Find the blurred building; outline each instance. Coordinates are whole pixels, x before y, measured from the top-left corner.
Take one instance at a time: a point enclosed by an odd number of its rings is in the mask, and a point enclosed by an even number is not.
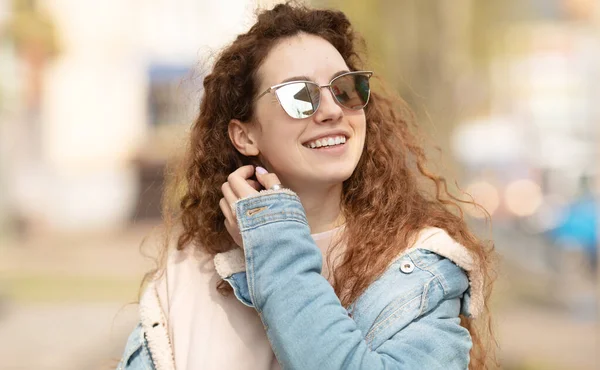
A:
[[[582,179],[594,179],[598,177],[597,161],[600,156],[600,110],[595,101],[599,93],[600,77],[600,22],[598,16],[598,3],[591,1],[557,1],[523,1],[520,6],[506,12],[502,23],[489,32],[490,56],[488,79],[490,94],[488,108],[477,115],[466,116],[454,136],[454,149],[472,181],[490,181],[502,195],[502,205],[497,211],[509,217],[533,216],[537,211],[544,212],[559,204],[573,201],[582,191]],[[543,196],[534,208],[517,210],[507,207],[511,194],[505,191],[511,183],[525,180],[537,185],[538,189],[522,195],[527,199]],[[550,217],[541,217],[544,221],[536,226],[540,229],[552,227]]]
[[[162,167],[168,155],[181,146],[181,134],[192,122],[198,106],[203,75],[209,71],[211,59],[222,45],[250,26],[257,4],[251,0],[203,1],[190,0],[138,2],[110,0],[100,2],[72,0],[48,1],[18,1],[0,0],[0,25],[6,25],[2,40],[0,77],[2,95],[2,154],[0,215],[10,214],[24,225],[68,231],[87,229],[109,228],[125,224],[129,219],[157,216],[160,198]],[[43,24],[52,31],[53,53],[43,49],[32,63],[27,50],[35,50],[39,41],[30,29]],[[273,1],[261,1],[259,5],[267,6]]]

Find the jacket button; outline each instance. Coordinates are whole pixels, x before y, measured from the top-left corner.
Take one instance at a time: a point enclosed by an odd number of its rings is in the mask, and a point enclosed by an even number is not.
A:
[[[405,261],[401,263],[400,270],[404,273],[411,273],[414,269],[414,264],[410,261]]]

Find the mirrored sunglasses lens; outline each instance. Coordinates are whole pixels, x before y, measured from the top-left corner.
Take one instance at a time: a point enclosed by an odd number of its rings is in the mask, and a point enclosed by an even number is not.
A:
[[[276,91],[277,96],[281,105],[285,112],[293,118],[301,119],[309,117],[315,112],[319,105],[320,97],[320,91],[317,85],[301,82],[280,86]]]
[[[334,81],[331,87],[336,100],[343,106],[349,109],[357,110],[365,107],[369,99],[370,93],[369,76],[366,74],[350,74],[338,78]]]

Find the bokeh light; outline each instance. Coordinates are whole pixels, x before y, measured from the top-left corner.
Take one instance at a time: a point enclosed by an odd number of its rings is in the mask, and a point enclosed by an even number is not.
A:
[[[507,209],[514,214],[520,217],[523,217],[532,215],[539,209],[543,202],[543,197],[540,186],[531,180],[525,179],[521,179],[510,183],[506,188],[504,195],[504,199]]]
[[[466,193],[472,196],[474,201],[483,208],[491,215],[495,213],[500,204],[500,198],[499,193],[496,187],[490,183],[485,181],[477,181],[467,186]],[[480,207],[469,205],[465,207],[465,211],[474,218],[484,218],[487,216]]]

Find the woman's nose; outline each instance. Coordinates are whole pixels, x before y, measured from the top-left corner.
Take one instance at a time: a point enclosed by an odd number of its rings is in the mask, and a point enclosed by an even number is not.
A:
[[[337,103],[330,89],[325,87],[321,87],[321,99],[319,107],[315,115],[315,119],[319,122],[338,121],[343,115],[343,110],[341,106]]]

